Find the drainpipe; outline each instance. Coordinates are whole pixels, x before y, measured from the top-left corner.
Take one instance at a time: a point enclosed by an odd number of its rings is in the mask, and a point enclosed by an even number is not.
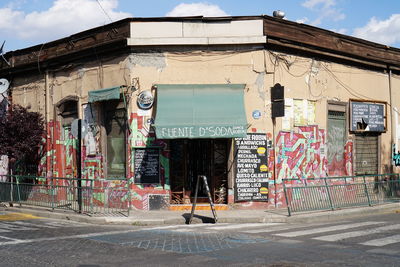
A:
[[[389,94],[389,101],[390,113],[391,121],[390,119],[391,129],[391,141],[392,147],[395,143],[396,145],[396,149],[398,149],[397,144],[395,129],[395,127],[397,131],[397,128],[394,122],[394,112],[396,112],[394,109],[392,99],[393,99],[392,92],[392,72],[390,68],[390,66],[388,66],[388,74]],[[393,163],[391,163],[390,168],[391,173],[393,173]],[[394,152],[393,150],[392,154],[392,156]]]
[[[50,135],[49,118],[49,95],[48,76],[48,70],[46,70],[45,75],[45,113],[46,133],[46,177],[49,177],[50,166],[51,164],[50,160],[51,158],[48,154],[50,151],[50,142],[49,144],[50,139]]]

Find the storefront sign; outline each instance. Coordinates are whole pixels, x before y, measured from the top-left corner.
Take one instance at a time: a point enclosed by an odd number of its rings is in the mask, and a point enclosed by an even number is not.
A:
[[[184,127],[162,127],[156,128],[157,132],[157,138],[162,139],[189,138],[228,138],[244,136],[246,132],[246,127],[242,126],[188,126]]]
[[[351,102],[351,123],[350,128],[351,126],[351,131],[360,131],[381,132],[385,132],[385,116],[384,112],[385,108],[385,104],[372,103],[366,102]]]
[[[266,134],[248,133],[246,138],[236,138],[235,141],[236,175],[235,180],[235,201],[268,201],[268,185],[267,138]]]
[[[147,110],[151,108],[153,104],[154,100],[154,98],[151,92],[149,91],[144,91],[140,93],[137,99],[137,104],[140,109]]]
[[[135,173],[134,171],[135,179],[135,183],[148,184],[156,184],[160,183],[160,156],[158,148],[136,148],[134,154],[134,165]]]

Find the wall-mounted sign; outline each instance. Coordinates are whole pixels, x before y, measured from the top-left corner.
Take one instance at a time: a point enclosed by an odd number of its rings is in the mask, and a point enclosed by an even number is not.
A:
[[[154,102],[154,98],[151,92],[149,91],[142,91],[138,96],[137,100],[137,104],[140,109],[142,109],[147,110],[151,108]]]
[[[136,148],[134,152],[134,169],[135,183],[148,184],[160,184],[160,150],[157,148]]]
[[[246,138],[236,138],[235,141],[236,168],[235,185],[235,201],[268,201],[268,182],[269,178],[268,173],[268,163],[267,138],[266,134],[254,133],[248,133]]]
[[[258,110],[254,110],[252,113],[252,117],[255,119],[260,119],[261,117],[261,112]]]
[[[385,121],[386,117],[385,113],[386,103],[363,102],[353,101],[350,104],[350,113],[351,117],[350,122],[350,131],[358,131],[381,132],[385,132],[386,128]]]

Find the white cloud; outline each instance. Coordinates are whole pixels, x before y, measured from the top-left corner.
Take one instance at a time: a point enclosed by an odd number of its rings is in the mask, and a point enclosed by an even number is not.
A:
[[[335,0],[307,0],[301,4],[307,8],[312,9],[321,4],[326,7],[331,7],[335,5]]]
[[[389,45],[395,44],[396,42],[400,42],[400,14],[392,14],[388,19],[384,20],[379,20],[375,17],[372,17],[369,22],[365,26],[360,28],[356,28],[353,33],[354,36],[376,42],[384,44]]]
[[[15,36],[20,39],[41,42],[45,42],[59,38],[65,37],[74,33],[109,23],[111,22],[99,5],[96,0],[56,0],[48,10],[37,12],[26,13],[13,8],[13,6],[9,6],[5,8],[0,8],[0,33],[2,34]],[[115,11],[118,6],[118,0],[100,0],[99,2],[105,11],[114,21],[120,19],[131,16],[129,13]]]
[[[220,6],[204,3],[198,3],[186,4],[182,3],[177,6],[172,10],[166,14],[166,16],[171,17],[192,16],[204,16],[209,17],[228,16],[228,14],[219,7]]]
[[[328,19],[335,21],[337,21],[345,19],[345,14],[341,12],[341,10],[337,8],[336,7],[336,0],[306,0],[306,1],[302,3],[302,6],[313,11],[318,14],[317,18],[313,21],[310,23],[315,26],[316,26],[322,23],[323,20]]]
[[[304,18],[298,19],[297,18],[296,22],[299,23],[303,24],[308,22],[310,20],[306,17],[302,17]]]
[[[339,28],[341,29],[331,29],[329,30],[340,34],[347,34],[348,30],[344,28]]]

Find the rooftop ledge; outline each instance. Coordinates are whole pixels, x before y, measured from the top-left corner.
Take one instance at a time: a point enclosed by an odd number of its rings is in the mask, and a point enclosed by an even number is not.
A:
[[[156,38],[128,38],[126,43],[130,46],[146,46],[157,45],[218,45],[241,44],[265,44],[267,39],[266,36],[248,36],[246,37],[178,37]]]

